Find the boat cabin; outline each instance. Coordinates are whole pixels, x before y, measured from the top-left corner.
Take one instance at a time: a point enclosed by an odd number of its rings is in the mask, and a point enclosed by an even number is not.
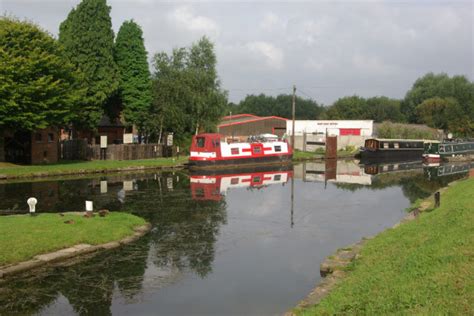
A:
[[[365,141],[365,149],[370,151],[393,150],[423,150],[424,146],[424,140],[408,139],[390,139],[372,138]]]

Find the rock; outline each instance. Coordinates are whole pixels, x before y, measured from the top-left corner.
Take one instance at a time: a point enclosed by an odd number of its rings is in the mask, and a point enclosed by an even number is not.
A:
[[[59,216],[64,217],[62,216],[66,216],[62,213],[59,213]]]
[[[87,211],[85,212],[83,217],[87,218],[91,218],[94,217],[94,216],[93,212]]]
[[[110,213],[109,210],[105,209],[101,209],[100,211],[99,209],[99,213],[98,211],[100,217],[104,217]]]

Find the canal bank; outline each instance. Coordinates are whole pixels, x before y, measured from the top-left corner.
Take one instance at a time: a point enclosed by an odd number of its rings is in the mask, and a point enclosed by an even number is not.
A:
[[[3,167],[0,163],[0,180],[40,178],[45,177],[56,176],[77,175],[106,173],[129,172],[133,171],[172,170],[184,168],[184,163],[189,159],[185,156],[177,158],[163,158],[135,160],[109,161],[102,160],[94,161],[75,161],[63,162],[55,164],[41,165],[33,165],[29,166],[6,164]]]
[[[13,215],[0,217],[0,229],[2,233],[0,237],[0,281],[7,277],[46,265],[55,264],[79,256],[103,250],[116,248],[124,244],[132,243],[150,230],[151,226],[141,218],[127,213],[111,213],[103,211],[99,214],[94,214],[91,218],[82,213],[39,214],[34,216],[26,215]]]
[[[474,178],[453,183],[447,188],[440,190],[442,195],[440,207],[434,208],[433,198],[415,204],[412,211],[398,224],[372,238],[364,239],[360,242],[345,248],[340,249],[321,264],[321,274],[327,276],[298,307],[287,314],[305,315],[336,314],[344,313],[355,314],[381,314],[400,313],[431,314],[435,313],[448,314],[472,314],[474,310],[470,302],[474,301],[474,210],[472,204],[472,196],[474,192]]]

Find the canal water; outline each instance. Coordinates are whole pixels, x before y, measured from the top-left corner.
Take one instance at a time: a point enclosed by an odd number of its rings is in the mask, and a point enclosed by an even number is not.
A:
[[[400,165],[360,166],[350,160],[334,163],[308,163],[285,169],[273,168],[246,170],[233,170],[223,173],[203,173],[173,172],[112,175],[103,177],[49,180],[15,183],[0,183],[0,210],[20,212],[26,208],[25,199],[30,196],[37,196],[39,212],[83,211],[85,199],[93,200],[95,209],[107,208],[114,211],[129,212],[144,218],[153,224],[153,231],[135,243],[61,266],[40,271],[0,284],[0,315],[22,314],[35,315],[277,315],[285,312],[306,296],[320,280],[319,266],[323,259],[339,248],[358,241],[365,236],[373,235],[395,224],[406,214],[405,209],[418,198],[426,197],[451,181],[466,176],[470,169],[462,167],[424,168],[418,163]]]

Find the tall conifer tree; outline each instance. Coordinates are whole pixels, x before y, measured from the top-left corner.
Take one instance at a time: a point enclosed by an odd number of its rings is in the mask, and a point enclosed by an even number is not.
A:
[[[76,8],[72,9],[67,18],[60,26],[59,41],[64,47],[67,55],[71,61],[84,75],[87,92],[80,108],[76,109],[79,114],[77,124],[82,127],[96,128],[104,112],[104,107],[109,98],[118,90],[118,70],[113,57],[114,37],[110,15],[110,9],[105,0],[83,0]]]
[[[119,90],[119,94],[123,107],[123,116],[127,125],[136,125],[142,134],[144,127],[144,120],[152,102],[151,81],[149,67],[147,60],[147,53],[145,49],[142,30],[138,24],[132,20],[123,22],[117,35],[115,46],[115,59],[119,69],[120,79]]]

